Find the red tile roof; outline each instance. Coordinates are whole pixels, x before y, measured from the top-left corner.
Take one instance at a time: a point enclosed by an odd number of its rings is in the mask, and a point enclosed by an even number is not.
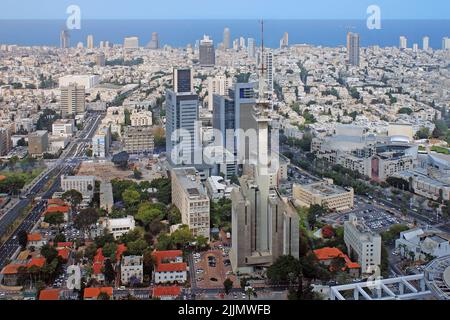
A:
[[[40,233],[31,233],[33,234],[28,234],[27,237],[28,241],[38,241],[42,240],[42,237]]]
[[[101,293],[106,293],[111,297],[113,294],[113,288],[111,287],[103,287],[101,288],[85,288],[84,291],[84,296],[85,300],[87,297],[88,299],[97,298],[100,294]]]
[[[58,253],[58,257],[59,256],[65,260],[68,260],[71,250],[67,248],[63,248],[61,249],[57,249]]]
[[[27,267],[30,267],[35,266],[40,267],[40,268],[44,266],[46,262],[46,259],[43,257],[39,257],[41,258],[32,258],[30,262],[27,265]]]
[[[344,254],[341,250],[337,248],[332,248],[326,247],[320,249],[314,250],[314,253],[319,261],[334,260],[332,259],[340,258],[344,258],[346,265],[347,268],[352,269],[357,269],[361,267],[358,263],[352,262],[348,256]]]
[[[155,261],[156,268],[155,269],[156,272],[167,272],[186,271],[187,267],[187,263],[173,262],[177,258],[183,256],[183,252],[179,250],[173,250],[169,251],[154,251],[153,254]]]
[[[49,199],[47,202],[48,206],[65,206],[67,205],[64,200],[56,198],[54,199]]]
[[[4,267],[0,273],[1,274],[6,275],[10,275],[17,274],[20,267],[26,267],[26,265],[20,264],[9,264]]]
[[[60,298],[60,290],[58,289],[49,289],[47,290],[43,290],[41,291],[39,296],[39,300],[49,300],[53,301],[61,299]]]
[[[185,263],[162,263],[157,265],[155,271],[158,272],[177,272],[186,271],[187,269],[187,264]]]
[[[47,208],[46,213],[52,213],[56,212],[67,213],[69,210],[70,209],[69,206],[51,206]]]
[[[168,296],[172,297],[176,297],[180,296],[182,288],[178,286],[163,287],[165,286],[156,286],[153,290],[153,297],[168,297]]]
[[[119,244],[116,251],[116,259],[118,262],[121,258],[123,254],[123,253],[127,251],[127,246],[126,248],[125,244]]]
[[[58,248],[71,248],[73,246],[73,242],[58,242],[57,245]]]

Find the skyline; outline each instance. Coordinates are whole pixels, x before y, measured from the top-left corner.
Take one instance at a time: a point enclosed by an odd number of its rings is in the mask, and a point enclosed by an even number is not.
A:
[[[262,17],[266,19],[334,19],[341,20],[350,19],[363,20],[367,18],[366,10],[371,5],[378,5],[381,10],[382,19],[391,20],[424,20],[428,19],[437,20],[446,20],[450,18],[450,2],[443,0],[433,1],[433,5],[420,0],[408,1],[403,0],[394,2],[386,0],[379,0],[375,2],[371,0],[362,0],[357,3],[353,0],[344,0],[339,2],[328,0],[312,3],[302,0],[281,0],[274,4],[261,3],[257,0],[249,0],[242,2],[235,0],[228,1],[226,6],[221,7],[219,12],[217,2],[201,0],[170,0],[163,2],[149,1],[144,3],[138,0],[129,0],[125,11],[122,5],[122,0],[101,0],[95,1],[79,0],[75,2],[66,0],[59,1],[51,0],[36,1],[26,0],[18,1],[4,0],[0,14],[0,19],[14,20],[19,19],[67,19],[66,8],[71,5],[76,5],[80,7],[83,19],[119,20],[152,19],[222,19],[233,17],[233,19],[253,19]],[[302,10],[285,10],[291,7],[300,7]],[[203,10],[198,10],[199,6]]]

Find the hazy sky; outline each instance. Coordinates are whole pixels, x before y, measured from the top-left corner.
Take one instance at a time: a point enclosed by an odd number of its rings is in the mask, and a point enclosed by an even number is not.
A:
[[[367,19],[366,10],[368,6],[374,4],[380,6],[383,19],[450,19],[450,0],[444,0],[307,0],[151,0],[13,0],[0,0],[0,19],[63,19],[67,18],[66,9],[71,4],[77,5],[81,8],[82,18],[89,19],[189,19],[193,18],[208,19],[226,18],[233,19],[258,18],[325,19]]]

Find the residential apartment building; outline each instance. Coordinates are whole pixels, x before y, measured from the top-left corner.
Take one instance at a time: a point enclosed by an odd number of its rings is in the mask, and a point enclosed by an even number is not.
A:
[[[151,126],[153,123],[153,116],[151,111],[147,110],[138,109],[134,109],[131,114],[130,116],[131,126],[135,127],[140,126],[138,127],[145,126]]]
[[[45,130],[38,130],[28,135],[28,150],[30,155],[33,156],[41,156],[48,151],[49,147],[49,143],[48,132]]]
[[[172,185],[172,203],[180,210],[183,224],[188,226],[194,236],[202,236],[208,239],[210,238],[210,200],[200,180],[200,177],[197,173],[195,168],[191,167],[187,167],[183,168],[176,168],[171,171]]]
[[[71,84],[61,87],[61,112],[64,117],[71,115],[79,115],[85,113],[85,87],[75,84],[71,83]]]
[[[125,151],[131,154],[149,153],[153,153],[154,147],[154,138],[153,131],[152,127],[148,126],[131,126],[125,127],[124,136],[123,134],[124,151]]]
[[[6,128],[0,128],[0,156],[4,156],[6,155],[11,151],[12,147],[12,143],[10,131]]]
[[[359,221],[355,214],[350,214],[349,221],[344,222],[344,240],[348,250],[347,250],[350,257],[355,257],[360,265],[363,274],[370,274],[375,273],[379,274],[380,270],[379,269],[381,262],[381,242],[382,240],[380,235],[373,232],[361,221]]]
[[[143,256],[124,256],[121,261],[120,269],[121,271],[121,281],[123,285],[132,285],[141,284],[143,281]]]

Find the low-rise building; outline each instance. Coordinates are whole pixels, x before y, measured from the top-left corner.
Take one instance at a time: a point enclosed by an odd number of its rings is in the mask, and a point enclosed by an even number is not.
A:
[[[427,261],[431,259],[444,257],[445,256],[450,255],[450,247],[449,240],[439,233],[426,231],[420,228],[408,230],[400,233],[400,237],[396,241],[395,245],[397,250],[399,250],[401,255],[416,261],[418,260]]]
[[[350,258],[339,249],[335,248],[326,247],[320,249],[314,250],[314,254],[320,263],[328,267],[332,272],[337,270],[331,270],[335,267],[335,259],[343,259],[343,263],[342,270],[348,272],[351,276],[356,277],[359,275],[360,267],[359,263],[352,262]],[[336,265],[340,265],[338,262]]]
[[[211,200],[216,201],[217,201],[224,198],[226,199],[230,199],[231,197],[232,188],[226,180],[220,176],[212,176],[207,179],[207,180],[205,185],[209,196]]]
[[[52,134],[53,136],[57,136],[68,137],[73,135],[75,131],[75,124],[73,119],[60,119],[55,121],[52,125]]]
[[[124,256],[121,261],[121,280],[122,284],[127,285],[134,285],[139,284],[143,282],[143,256]]]
[[[127,216],[126,218],[110,219],[106,219],[105,222],[105,226],[109,233],[112,233],[115,239],[119,238],[123,235],[135,229],[135,221],[133,216]]]
[[[70,176],[63,175],[61,178],[61,189],[65,192],[72,190],[76,190],[82,194],[84,198],[91,200],[94,195],[95,181],[95,176]]]
[[[168,283],[183,283],[187,281],[187,264],[183,262],[183,252],[179,250],[174,250],[170,251],[155,251],[153,255],[155,263],[155,267],[153,276],[155,284]]]
[[[333,184],[333,180],[326,179],[323,181],[304,185],[294,184],[293,187],[293,197],[297,203],[301,206],[309,207],[313,205],[319,205],[332,210],[341,211],[353,208],[354,204],[354,192],[352,188],[344,188]]]

